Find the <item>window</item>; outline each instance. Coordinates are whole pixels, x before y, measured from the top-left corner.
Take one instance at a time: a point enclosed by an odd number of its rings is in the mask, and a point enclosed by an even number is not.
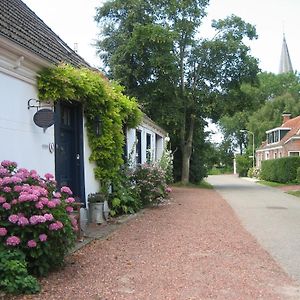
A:
[[[146,159],[148,163],[151,161],[151,134],[147,133],[146,136]]]
[[[299,153],[299,151],[289,151],[288,153],[288,157],[289,156],[297,157],[300,156]]]
[[[141,141],[142,135],[140,130],[136,130],[136,141],[137,139],[136,144],[136,162],[137,164],[141,164],[142,160],[141,151],[142,153],[141,148]]]

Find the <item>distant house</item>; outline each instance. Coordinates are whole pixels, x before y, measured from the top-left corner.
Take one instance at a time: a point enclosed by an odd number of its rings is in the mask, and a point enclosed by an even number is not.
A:
[[[261,162],[264,160],[274,159],[283,157],[292,156],[300,156],[300,116],[294,117],[296,118],[291,118],[291,114],[287,113],[283,113],[283,122],[281,126],[266,131],[267,137],[266,141],[256,150],[256,166],[261,168]]]
[[[53,173],[59,185],[68,185],[82,202],[86,203],[86,195],[99,191],[99,184],[94,175],[94,163],[89,161],[91,151],[87,141],[87,135],[83,110],[81,104],[60,101],[54,106],[41,104],[38,99],[36,76],[42,68],[65,62],[77,67],[90,67],[88,63],[75,52],[62,40],[27,6],[20,0],[0,0],[0,96],[1,100],[0,119],[0,136],[1,140],[0,155],[0,160],[9,160],[16,161],[20,167],[35,169],[42,175],[46,173]],[[160,158],[163,150],[166,133],[144,115],[143,121],[137,130],[126,130],[127,142],[125,152],[127,157],[135,144],[132,152],[138,163],[144,163],[147,159],[147,155],[151,156],[154,160]],[[40,109],[47,109],[55,112],[55,123],[46,130],[37,126],[33,118]]]

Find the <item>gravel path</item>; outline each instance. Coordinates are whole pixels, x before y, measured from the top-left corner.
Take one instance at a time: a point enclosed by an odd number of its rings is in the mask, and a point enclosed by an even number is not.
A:
[[[147,210],[142,214],[123,225],[106,239],[95,241],[70,256],[67,265],[63,271],[55,273],[42,281],[43,291],[40,295],[19,297],[18,299],[54,299],[141,300],[148,300],[228,299],[233,300],[244,299],[300,299],[298,286],[282,270],[270,256],[242,226],[231,208],[214,190],[183,188],[174,188],[171,201],[163,206]]]

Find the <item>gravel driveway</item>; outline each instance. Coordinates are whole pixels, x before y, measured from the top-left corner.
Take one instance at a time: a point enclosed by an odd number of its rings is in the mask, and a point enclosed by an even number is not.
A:
[[[241,225],[230,206],[213,190],[185,188],[174,188],[170,202],[157,208],[149,209],[123,225],[106,239],[94,241],[69,257],[65,269],[50,276],[42,281],[43,291],[39,296],[25,296],[17,299],[105,299],[148,300],[228,299],[233,300],[244,299],[300,299],[299,286],[287,276],[271,257]]]

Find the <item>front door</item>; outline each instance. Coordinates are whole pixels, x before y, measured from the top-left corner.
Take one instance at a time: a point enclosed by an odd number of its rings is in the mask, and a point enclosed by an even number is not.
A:
[[[84,189],[84,177],[83,154],[83,127],[82,106],[79,104],[68,103],[60,101],[57,104],[55,108],[57,119],[56,117],[55,130],[55,142],[56,146],[55,153],[55,176],[59,187],[66,186],[70,187],[74,194],[74,196],[79,198],[84,203],[85,196]]]

